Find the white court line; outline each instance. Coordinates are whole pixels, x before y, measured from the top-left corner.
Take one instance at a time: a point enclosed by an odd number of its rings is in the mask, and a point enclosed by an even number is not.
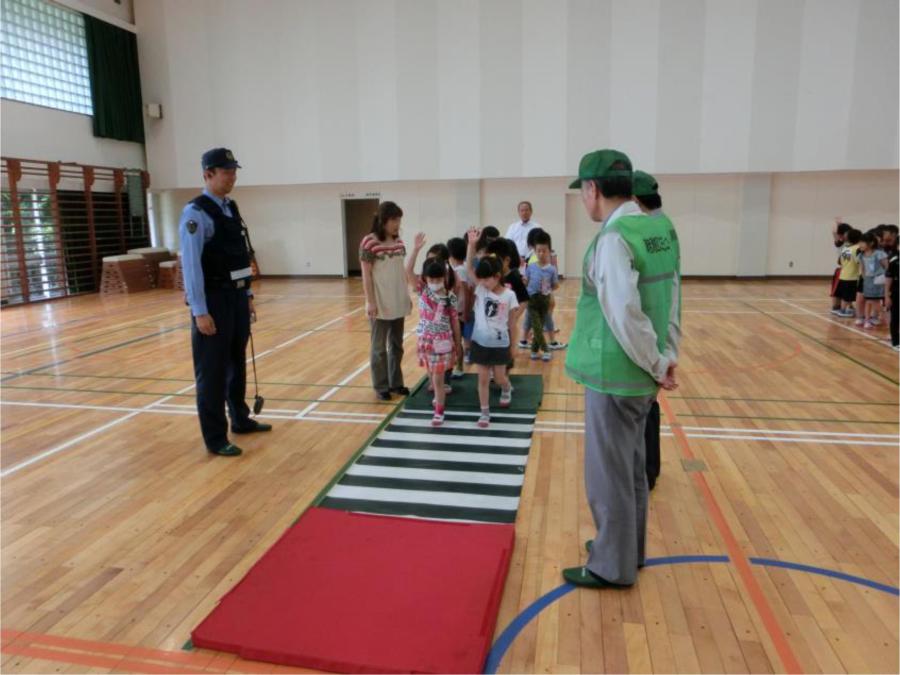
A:
[[[831,437],[803,438],[788,436],[768,436],[686,433],[687,438],[745,441],[764,441],[774,443],[804,443],[894,447],[900,446],[900,441],[888,442],[869,440],[843,440]],[[535,432],[585,434],[584,430],[579,428],[544,428],[536,427]],[[672,432],[661,432],[660,436],[675,437]]]
[[[900,439],[900,435],[894,434],[877,434],[842,432],[832,432],[805,430],[798,431],[792,430],[759,429],[741,428],[692,426],[682,425],[682,429],[694,431],[713,432],[725,432],[741,434],[745,433],[752,434],[796,435],[807,436],[826,436],[872,438]],[[581,428],[585,424],[580,422],[568,422],[538,421],[537,426],[549,425]],[[672,428],[668,425],[662,425],[661,429],[668,430]]]
[[[798,306],[786,300],[780,300],[785,304],[800,310],[804,313],[818,319],[829,323],[879,343],[890,348],[890,345],[886,344],[881,337],[862,331],[833,319],[823,316],[818,313],[812,311]]]
[[[320,403],[324,402],[336,393],[345,385],[351,381],[367,368],[370,367],[371,361],[369,360],[364,362],[355,370],[322,396],[318,401],[312,403],[297,414],[298,419],[302,418],[310,413],[318,407]],[[411,329],[403,336],[402,341],[405,342],[408,337],[415,332]]]
[[[130,412],[122,417],[111,421],[62,444],[41,453],[0,472],[0,478],[4,478],[48,457],[52,456],[104,431],[130,419],[141,413],[162,404],[166,403],[176,395],[185,393],[195,387],[195,382],[175,392],[175,395],[168,395],[148,404],[137,411]],[[257,359],[295,342],[313,333],[364,309],[357,308],[310,331],[305,332],[298,336],[282,343],[256,356]],[[248,359],[248,363],[252,360]]]

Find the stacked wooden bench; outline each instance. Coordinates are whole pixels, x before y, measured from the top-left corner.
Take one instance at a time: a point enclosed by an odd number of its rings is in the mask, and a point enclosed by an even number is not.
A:
[[[101,294],[118,294],[131,293],[149,290],[153,287],[153,279],[150,266],[145,258],[141,255],[127,254],[126,255],[106,256],[102,260]]]

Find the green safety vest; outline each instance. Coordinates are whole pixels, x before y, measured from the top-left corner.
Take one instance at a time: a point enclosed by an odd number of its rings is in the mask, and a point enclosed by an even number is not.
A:
[[[598,240],[618,231],[633,254],[633,266],[639,274],[638,285],[642,311],[651,321],[657,337],[657,347],[662,353],[666,345],[672,300],[673,285],[680,272],[680,252],[678,238],[672,222],[664,215],[630,215],[621,217],[606,226],[594,237],[584,257],[581,295],[578,302],[575,327],[571,336],[566,359],[566,374],[577,382],[599,392],[623,396],[642,396],[656,393],[658,386],[652,375],[638,366],[629,358],[612,333],[601,308],[597,295],[597,289],[588,274]]]

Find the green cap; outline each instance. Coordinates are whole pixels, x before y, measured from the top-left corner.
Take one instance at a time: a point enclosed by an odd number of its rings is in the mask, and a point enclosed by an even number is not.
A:
[[[658,182],[653,176],[643,171],[635,170],[633,174],[633,195],[637,197],[651,196],[658,194]]]
[[[619,151],[611,149],[602,149],[583,155],[579,165],[578,178],[568,186],[572,189],[579,189],[583,180],[605,178],[619,176],[632,178],[632,165],[627,155]],[[611,168],[617,163],[622,163],[628,168]]]

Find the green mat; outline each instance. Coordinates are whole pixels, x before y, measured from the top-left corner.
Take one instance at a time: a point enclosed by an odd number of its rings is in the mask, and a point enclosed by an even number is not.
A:
[[[543,378],[539,375],[511,375],[510,379],[514,390],[510,407],[503,410],[511,412],[535,413],[540,406],[543,394]],[[454,392],[447,397],[446,410],[476,410],[480,408],[477,389],[478,379],[476,374],[466,374],[462,378],[450,380]],[[426,378],[415,389],[407,400],[404,407],[408,409],[432,409],[433,393],[428,391]],[[493,411],[500,412],[499,400],[500,390],[493,384],[490,389],[490,406]]]

